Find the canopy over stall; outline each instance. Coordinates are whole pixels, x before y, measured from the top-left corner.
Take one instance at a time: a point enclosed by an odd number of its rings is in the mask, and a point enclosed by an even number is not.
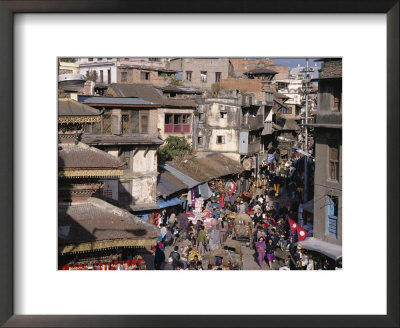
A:
[[[342,257],[342,247],[339,245],[332,244],[316,238],[314,237],[310,237],[302,241],[297,243],[306,249],[315,251],[323,254],[335,260],[336,260]]]

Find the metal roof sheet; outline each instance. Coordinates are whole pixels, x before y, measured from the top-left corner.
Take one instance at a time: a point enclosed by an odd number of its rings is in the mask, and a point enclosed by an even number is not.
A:
[[[158,104],[156,103],[139,98],[125,97],[112,97],[90,96],[78,96],[78,100],[80,103],[87,104],[98,104],[121,105],[131,105],[135,106],[140,105],[155,105],[156,108]]]
[[[169,172],[174,176],[177,178],[190,188],[192,188],[202,183],[198,181],[191,178],[175,168],[167,164],[159,164],[160,167],[165,170]]]

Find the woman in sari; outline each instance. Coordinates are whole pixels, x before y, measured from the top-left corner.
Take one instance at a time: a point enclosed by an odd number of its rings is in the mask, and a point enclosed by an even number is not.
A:
[[[256,249],[258,254],[258,256],[257,260],[260,267],[261,270],[262,268],[262,263],[263,263],[266,252],[266,246],[265,242],[264,237],[260,237],[256,243],[255,244]]]

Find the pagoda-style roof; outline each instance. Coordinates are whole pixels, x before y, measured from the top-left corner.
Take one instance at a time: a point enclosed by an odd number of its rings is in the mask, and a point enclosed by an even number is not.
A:
[[[82,104],[72,99],[66,98],[59,98],[58,101],[58,123],[84,123],[99,122],[101,118],[102,111],[99,110],[84,104]]]
[[[118,158],[94,147],[91,147],[83,143],[60,143],[58,151],[58,161],[59,177],[68,178],[72,178],[89,177],[93,178],[108,177],[117,177],[123,175],[124,163]]]
[[[92,197],[84,201],[80,201],[69,203],[59,203],[58,210],[58,252],[62,254],[94,251],[120,247],[142,247],[155,245],[157,239],[160,235],[160,229],[155,226],[144,221],[125,210],[115,206],[100,199]]]

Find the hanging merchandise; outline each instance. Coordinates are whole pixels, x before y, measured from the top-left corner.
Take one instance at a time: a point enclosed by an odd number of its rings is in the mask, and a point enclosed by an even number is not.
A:
[[[191,191],[191,202],[193,208],[195,205],[195,191],[193,188]]]

